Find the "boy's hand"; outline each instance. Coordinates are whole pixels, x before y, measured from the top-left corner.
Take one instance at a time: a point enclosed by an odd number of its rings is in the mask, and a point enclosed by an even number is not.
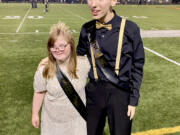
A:
[[[131,118],[129,119],[132,120],[135,114],[135,111],[136,107],[134,106],[128,105],[128,109],[127,116]]]
[[[43,59],[42,59],[39,64],[37,68],[38,71],[40,67],[47,64],[48,62],[48,57],[47,57]]]
[[[32,124],[34,128],[39,128],[39,118],[38,114],[33,114],[32,117]]]

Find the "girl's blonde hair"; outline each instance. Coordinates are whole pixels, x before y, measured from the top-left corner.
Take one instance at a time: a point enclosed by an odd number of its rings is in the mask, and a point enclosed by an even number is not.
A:
[[[66,41],[66,42],[70,44],[71,49],[69,62],[68,67],[68,72],[72,78],[78,78],[77,74],[76,73],[77,61],[77,57],[75,49],[75,43],[70,30],[64,23],[60,22],[58,22],[58,23],[52,26],[50,31],[50,35],[49,36],[47,45],[48,53],[48,63],[45,67],[43,71],[43,77],[47,79],[49,79],[53,77],[56,73],[56,60],[53,56],[50,50],[50,48],[54,47],[54,43],[55,43],[58,37],[59,36],[63,36],[63,37]]]

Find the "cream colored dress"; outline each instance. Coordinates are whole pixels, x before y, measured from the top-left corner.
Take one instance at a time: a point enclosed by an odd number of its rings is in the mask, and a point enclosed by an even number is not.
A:
[[[79,113],[74,107],[60,86],[60,85],[55,75],[52,79],[46,80],[42,77],[42,72],[44,68],[43,66],[37,71],[36,72],[34,78],[34,88],[35,92],[39,92],[46,91],[42,107],[41,118],[41,135],[87,135],[86,123],[84,119],[81,117]],[[86,101],[85,96],[85,87],[88,74],[90,67],[87,57],[83,56],[78,56],[77,59],[77,74],[79,78],[80,79],[71,79],[66,70],[62,72],[68,77],[72,84],[84,103],[84,105]]]

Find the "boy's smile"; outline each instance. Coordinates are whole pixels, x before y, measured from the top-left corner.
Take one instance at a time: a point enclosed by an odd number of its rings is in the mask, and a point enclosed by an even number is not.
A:
[[[92,9],[91,12],[93,16],[98,16],[98,13],[101,11],[99,10]]]
[[[103,23],[105,23],[109,21],[113,18],[114,14],[112,11],[112,6],[114,6],[116,4],[117,0],[88,0],[88,5],[91,11],[92,17],[94,19],[96,19]]]

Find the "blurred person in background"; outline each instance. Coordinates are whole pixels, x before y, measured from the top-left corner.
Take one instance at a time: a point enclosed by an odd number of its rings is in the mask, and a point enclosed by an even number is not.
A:
[[[32,8],[37,8],[37,0],[31,0]]]
[[[48,0],[44,0],[44,3],[45,7],[44,12],[48,12]]]

